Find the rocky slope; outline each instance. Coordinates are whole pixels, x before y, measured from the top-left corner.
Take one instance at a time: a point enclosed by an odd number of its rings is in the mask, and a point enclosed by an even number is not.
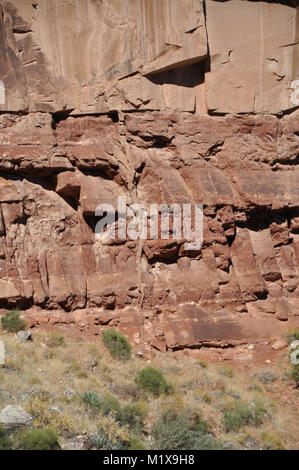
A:
[[[299,72],[299,9],[295,0],[276,2],[178,0],[142,1],[43,0],[38,2],[15,0],[0,5],[0,78],[3,83],[0,122],[0,306],[4,309],[17,306],[25,310],[31,323],[67,323],[96,334],[105,325],[119,325],[136,343],[149,345],[160,350],[198,347],[204,344],[224,346],[275,334],[277,329],[298,322],[299,230],[299,119],[296,89]],[[184,240],[122,240],[106,242],[95,237],[96,207],[102,203],[116,204],[119,195],[126,196],[127,203],[204,204],[204,242],[201,250],[185,251]]]

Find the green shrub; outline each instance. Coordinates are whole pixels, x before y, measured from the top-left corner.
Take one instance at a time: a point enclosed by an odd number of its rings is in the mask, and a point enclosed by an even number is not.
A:
[[[131,355],[131,346],[128,340],[125,335],[118,331],[112,328],[113,329],[104,330],[102,333],[102,339],[104,344],[109,350],[111,354],[115,359],[122,360],[128,360]]]
[[[59,333],[55,332],[51,332],[48,337],[47,341],[46,342],[46,346],[52,348],[61,346],[65,344],[64,336]]]
[[[101,413],[106,416],[112,413],[114,414],[116,420],[120,422],[122,414],[121,406],[117,399],[111,395],[107,394],[102,397],[95,392],[91,391],[86,391],[81,395],[81,399],[92,411],[97,413]]]
[[[91,391],[87,391],[80,395],[80,397],[81,399],[85,405],[86,405],[94,411],[100,412],[101,410],[102,400],[100,396],[95,392]]]
[[[1,425],[0,426],[0,451],[5,450],[11,450],[12,448],[12,442],[11,440],[6,434],[5,428]]]
[[[121,416],[121,406],[119,402],[116,398],[109,394],[106,394],[103,398],[101,404],[101,410],[104,415],[107,416],[112,413],[114,414],[116,420],[120,422]]]
[[[122,441],[110,439],[107,435],[103,434],[98,434],[92,437],[92,446],[99,450],[122,450],[126,449],[126,447]]]
[[[263,423],[266,412],[266,410],[262,403],[258,402],[252,402],[248,403],[240,400],[238,400],[228,407],[224,413],[223,422],[226,432],[233,431],[238,431],[242,426],[249,425],[259,426]]]
[[[173,411],[166,411],[160,418],[152,430],[152,435],[154,439],[154,449],[161,450],[214,450],[222,448],[220,444],[216,441],[212,435],[207,432],[207,425],[201,417],[200,422],[195,421],[187,414],[177,414]]]
[[[18,310],[16,309],[6,313],[6,315],[2,316],[1,319],[2,328],[7,331],[10,332],[17,332],[25,329],[26,325],[25,321],[21,318],[20,319],[20,314]]]
[[[153,367],[149,366],[141,370],[137,375],[135,379],[137,386],[148,392],[152,393],[156,395],[160,395],[162,393],[170,393],[172,390],[172,386],[166,382],[166,380],[161,372],[157,369]]]
[[[138,428],[140,431],[143,426],[143,419],[147,413],[147,404],[143,402],[135,402],[137,403],[132,403],[125,405],[122,409],[120,422],[123,426],[127,424],[130,428]]]
[[[17,441],[17,448],[20,450],[60,450],[61,448],[58,442],[58,435],[52,430],[48,428],[42,429],[32,429],[18,436]]]
[[[128,446],[127,450],[147,450],[146,446],[144,444],[140,439],[136,437],[132,437],[130,440],[129,446]]]
[[[295,381],[296,383],[299,382],[299,364],[294,364],[293,366],[292,364],[290,375],[291,379]]]

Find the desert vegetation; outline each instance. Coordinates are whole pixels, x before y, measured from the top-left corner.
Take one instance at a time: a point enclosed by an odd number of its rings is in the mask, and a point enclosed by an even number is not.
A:
[[[264,364],[254,370],[236,369],[233,364],[210,363],[203,359],[158,352],[149,362],[135,356],[127,338],[115,330],[106,331],[97,343],[80,338],[70,338],[61,331],[46,332],[33,330],[32,341],[18,342],[15,328],[6,328],[5,320],[0,335],[6,349],[6,362],[0,369],[0,414],[9,406],[20,406],[32,420],[31,424],[10,429],[6,426],[0,425],[0,449],[121,449],[125,450],[142,449],[290,449],[299,447],[297,392],[298,368],[290,363],[288,350],[282,351],[278,362],[270,365]],[[298,336],[295,330],[290,337],[290,342]],[[280,402],[285,395],[285,404]]]

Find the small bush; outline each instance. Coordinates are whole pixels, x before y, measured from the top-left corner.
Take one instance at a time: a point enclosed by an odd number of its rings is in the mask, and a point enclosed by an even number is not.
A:
[[[265,406],[259,402],[252,402],[248,403],[240,400],[236,400],[232,405],[228,407],[224,413],[223,420],[224,425],[226,432],[233,431],[238,431],[242,426],[249,425],[259,426],[263,423],[266,412]]]
[[[42,429],[32,429],[18,436],[17,441],[17,448],[20,450],[60,450],[61,448],[58,442],[58,435],[52,430],[48,428]]]
[[[208,364],[205,360],[200,358],[199,360],[198,358],[198,362],[201,367],[206,369],[207,367],[208,369]]]
[[[140,431],[143,426],[143,419],[147,413],[147,403],[141,402],[135,402],[137,403],[132,403],[125,405],[122,409],[121,416],[120,420],[121,424],[127,424],[131,428],[138,428]]]
[[[160,395],[162,393],[170,393],[172,390],[172,386],[166,382],[166,380],[161,372],[157,369],[153,367],[149,366],[141,370],[137,375],[135,379],[136,384],[141,388],[146,391],[152,393],[156,395]]]
[[[222,365],[217,367],[217,371],[219,374],[224,376],[230,378],[234,377],[234,369],[230,366],[226,365]]]
[[[81,395],[81,399],[92,411],[98,413],[102,413],[105,417],[112,413],[116,420],[120,421],[122,414],[121,406],[119,402],[116,398],[109,394],[102,397],[95,392],[91,391],[86,391]]]
[[[130,443],[127,449],[128,450],[147,450],[146,446],[144,444],[140,439],[136,437],[133,437],[130,439]]]
[[[7,331],[10,332],[17,332],[25,329],[26,325],[25,321],[21,318],[20,319],[20,314],[18,310],[16,309],[6,313],[6,315],[2,316],[1,319],[2,328]]]
[[[93,436],[92,441],[93,446],[97,449],[102,450],[124,450],[128,448],[130,441],[130,439],[127,426],[120,426],[120,425],[112,414],[106,416],[101,416],[98,426],[97,434]]]
[[[124,399],[130,400],[134,399],[134,400],[138,399],[139,395],[140,395],[140,391],[136,384],[134,383],[123,383],[125,384],[121,384],[118,388],[118,392],[117,392],[120,397]]]
[[[201,419],[199,423],[195,421],[187,414],[177,414],[173,411],[166,411],[157,422],[152,431],[152,435],[154,439],[154,449],[161,450],[212,450],[221,449],[221,445],[214,439],[212,435],[207,432],[207,424]]]
[[[202,398],[205,403],[210,404],[211,404],[212,400],[211,396],[209,394],[205,393],[206,394],[203,394]]]
[[[87,378],[88,376],[88,375],[85,369],[84,371],[81,366],[75,359],[71,359],[70,362],[70,364],[65,368],[64,373],[67,374],[71,374],[77,377],[78,378]]]
[[[254,374],[253,379],[256,379],[260,381],[261,383],[266,384],[271,383],[277,380],[278,377],[276,375],[273,371],[269,370],[264,370],[256,374]]]
[[[299,383],[299,364],[296,364],[292,365],[290,374],[290,378],[296,382],[297,383]]]
[[[116,398],[109,394],[108,394],[103,397],[101,405],[101,410],[105,417],[112,413],[114,415],[116,420],[119,421],[121,418],[121,406],[119,402]]]
[[[0,426],[0,451],[5,450],[11,450],[12,448],[12,442],[11,440],[6,434],[5,428],[1,425]]]
[[[92,391],[87,391],[80,395],[82,402],[94,411],[100,412],[102,403],[102,400],[100,396],[96,393]]]
[[[131,346],[128,340],[125,335],[118,331],[112,328],[113,329],[104,330],[102,333],[102,339],[104,344],[109,350],[111,354],[115,359],[122,360],[128,360],[131,355]]]
[[[64,345],[65,343],[64,336],[56,332],[51,332],[46,342],[46,346],[52,348],[58,347]]]
[[[123,450],[126,448],[123,442],[119,440],[110,438],[107,435],[98,433],[100,434],[98,434],[92,437],[92,446],[99,450]]]
[[[265,450],[284,450],[285,448],[283,443],[280,437],[276,434],[271,434],[267,432],[263,432],[261,435],[261,438],[264,443],[264,446]]]
[[[49,428],[56,432],[60,434],[64,434],[68,435],[74,431],[74,425],[72,419],[69,415],[60,413],[56,411],[51,410],[51,399],[46,396],[39,394],[33,397],[26,403],[25,408],[28,413],[33,417],[34,421],[34,426],[37,428]]]

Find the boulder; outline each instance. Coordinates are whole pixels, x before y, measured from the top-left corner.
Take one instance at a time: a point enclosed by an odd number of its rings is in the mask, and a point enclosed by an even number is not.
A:
[[[32,336],[30,331],[19,331],[17,335],[17,341],[21,343],[32,339]]]
[[[33,418],[26,412],[24,408],[18,405],[7,405],[0,413],[0,423],[10,429],[15,429],[22,426],[31,426],[33,423]]]
[[[288,346],[288,342],[287,342],[286,338],[280,338],[273,342],[271,346],[273,350],[278,351],[284,349]]]

